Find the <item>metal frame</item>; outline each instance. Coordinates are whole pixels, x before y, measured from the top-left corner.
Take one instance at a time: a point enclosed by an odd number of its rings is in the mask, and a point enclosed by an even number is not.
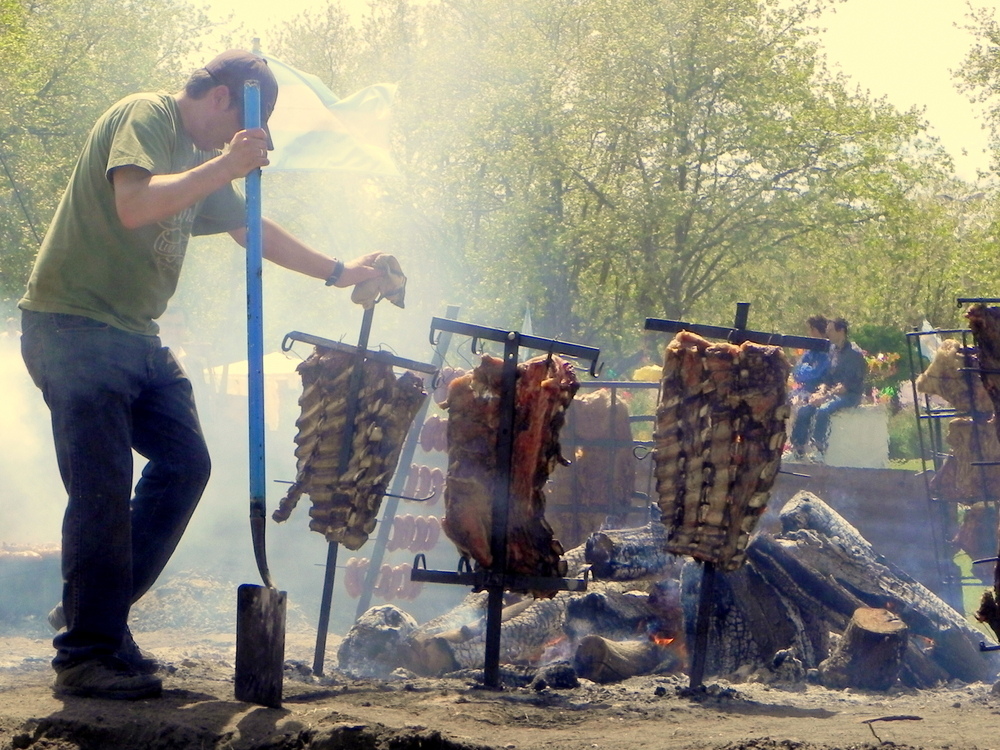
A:
[[[648,318],[645,325],[646,330],[668,333],[691,332],[704,337],[721,338],[732,344],[747,342],[777,346],[811,349],[824,351],[829,348],[829,340],[747,330],[750,303],[738,302],[735,307],[734,326],[730,328],[697,324],[680,321]],[[701,560],[702,572],[696,622],[695,641],[691,650],[691,665],[689,675],[689,687],[693,689],[703,685],[708,643],[709,625],[714,613],[714,590],[718,571],[715,563]],[[658,400],[662,400],[662,390]]]
[[[997,466],[998,462],[984,461],[978,428],[993,416],[992,412],[980,412],[975,409],[975,383],[980,370],[971,357],[976,346],[968,328],[916,330],[906,333],[911,386],[926,494],[931,511],[932,535],[937,551],[935,559],[943,596],[951,606],[959,611],[964,611],[963,587],[981,579],[962,578],[956,571],[949,573],[942,567],[942,560],[950,560],[952,550],[946,545],[949,526],[957,522],[956,505],[982,502],[997,504],[998,498],[990,495],[986,474],[986,466]],[[963,373],[972,410],[964,411],[951,407],[934,406],[929,395],[917,392],[916,381],[925,370],[920,341],[927,336],[947,336],[960,338],[964,361]],[[975,425],[972,434],[973,460],[969,463],[978,469],[978,495],[965,498],[942,498],[935,493],[930,481],[933,474],[941,470],[945,460],[952,455],[942,427],[942,421],[969,416]],[[998,298],[957,298],[957,305],[979,303],[1000,303]],[[986,558],[972,563],[996,562],[996,558]]]
[[[457,572],[427,570],[425,555],[419,554],[414,558],[410,580],[438,583],[468,585],[488,592],[484,660],[484,686],[495,689],[500,687],[499,661],[503,591],[520,587],[548,591],[585,591],[587,584],[587,575],[582,579],[569,579],[515,575],[507,572],[507,542],[514,435],[515,387],[519,352],[523,347],[589,361],[591,375],[597,377],[599,350],[575,344],[435,317],[431,321],[430,342],[436,347],[441,339],[434,336],[438,332],[458,334],[471,337],[473,351],[481,351],[480,340],[500,341],[504,346],[499,409],[500,422],[497,444],[497,463],[500,475],[494,489],[490,545],[491,555],[495,563],[492,569],[473,570],[467,558],[460,559]]]
[[[439,371],[435,365],[416,362],[381,351],[371,352],[368,347],[374,312],[374,305],[364,310],[357,346],[352,346],[320,337],[295,331],[286,334],[282,343],[282,350],[287,352],[296,341],[353,354],[355,358],[349,382],[346,403],[346,420],[339,458],[339,473],[343,474],[349,464],[354,433],[354,423],[358,406],[358,397],[363,381],[363,363],[367,360],[433,375]],[[323,675],[327,637],[329,632],[330,614],[339,546],[339,542],[329,541],[328,546],[317,634],[312,671],[316,675]]]

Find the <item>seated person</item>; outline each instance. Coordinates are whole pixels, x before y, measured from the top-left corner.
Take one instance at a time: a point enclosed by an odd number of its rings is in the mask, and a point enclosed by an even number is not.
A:
[[[830,351],[807,350],[794,366],[791,373],[792,387],[790,398],[794,406],[799,406],[807,402],[810,396],[820,388],[823,378],[829,369],[830,359]],[[828,321],[824,316],[819,314],[808,317],[807,322],[807,336],[814,338],[826,338]]]
[[[797,412],[791,434],[792,458],[803,458],[811,435],[812,452],[809,457],[822,463],[828,444],[831,417],[839,410],[858,406],[861,402],[867,370],[867,365],[862,350],[848,338],[849,323],[844,319],[838,318],[828,323],[827,334],[831,342],[829,367],[819,386]]]

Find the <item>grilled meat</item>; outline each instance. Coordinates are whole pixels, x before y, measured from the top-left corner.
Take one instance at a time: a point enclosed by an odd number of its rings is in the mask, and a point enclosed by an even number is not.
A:
[[[506,569],[508,573],[541,576],[562,576],[566,565],[560,560],[563,550],[544,517],[545,501],[543,487],[556,464],[562,461],[558,437],[566,409],[579,386],[571,364],[559,358],[542,356],[518,364],[515,391],[514,443],[510,474]],[[483,568],[495,567],[490,544],[493,503],[497,484],[506,477],[507,467],[497,466],[497,444],[500,420],[499,407],[503,361],[486,355],[478,367],[452,381],[447,397],[449,466],[445,491],[446,515],[441,527],[462,553],[471,557]]]
[[[395,469],[405,437],[426,396],[421,379],[407,372],[397,379],[389,365],[365,361],[347,469],[340,472],[340,457],[345,434],[349,379],[355,360],[355,354],[317,347],[315,352],[298,367],[303,383],[303,393],[300,399],[301,415],[297,421],[298,433],[296,438],[297,478],[272,516],[276,521],[286,521],[303,494],[309,495],[312,502],[310,528],[353,551],[359,549],[374,529],[382,498]]]
[[[742,564],[749,537],[763,511],[780,464],[789,409],[785,399],[789,367],[781,348],[744,343],[741,347],[725,343],[713,344],[698,336],[682,330],[666,348],[654,441],[658,502],[668,533],[667,551],[719,564],[725,570],[734,570]]]

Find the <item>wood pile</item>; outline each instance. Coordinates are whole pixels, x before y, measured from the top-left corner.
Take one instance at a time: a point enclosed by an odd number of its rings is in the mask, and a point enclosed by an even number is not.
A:
[[[995,657],[978,650],[984,634],[922,585],[875,552],[857,530],[815,496],[803,491],[787,503],[780,515],[781,533],[756,535],[747,549],[746,563],[739,570],[716,578],[714,612],[706,657],[706,675],[769,680],[803,677],[810,669],[834,686],[855,680],[851,658],[883,663],[883,675],[896,671],[900,684],[926,689],[951,680],[980,681],[996,674]],[[508,595],[501,634],[501,661],[506,664],[536,666],[560,660],[601,679],[636,668],[638,673],[683,670],[693,633],[701,565],[663,554],[661,531],[654,522],[642,528],[600,532],[617,540],[604,547],[606,557],[644,556],[639,563],[621,559],[605,566],[625,580],[594,580],[586,593],[561,592],[549,600],[536,600]],[[419,674],[438,675],[455,670],[483,667],[486,592],[469,594],[457,608],[418,627],[410,637],[406,666]],[[891,648],[879,656],[852,645],[856,638],[847,631],[853,618],[873,631],[871,616],[856,616],[861,609],[882,610],[883,635],[891,634],[902,654],[894,665]],[[566,554],[571,572],[579,572],[588,564],[586,544]],[[597,636],[616,645],[605,645],[590,638],[581,654],[580,647],[589,636]],[[624,668],[620,660],[633,661],[632,667]],[[627,580],[630,571],[641,577]]]

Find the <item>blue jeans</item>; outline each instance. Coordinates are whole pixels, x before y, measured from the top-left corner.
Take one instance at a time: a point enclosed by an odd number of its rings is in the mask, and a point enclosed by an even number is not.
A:
[[[856,396],[836,396],[820,405],[816,406],[807,403],[799,408],[795,418],[790,441],[794,449],[803,450],[808,442],[812,427],[812,442],[820,452],[825,452],[828,445],[830,426],[830,421],[834,413],[842,409],[856,407],[860,402],[860,397]]]
[[[155,337],[130,333],[83,316],[23,311],[21,349],[28,370],[49,408],[58,466],[68,497],[62,530],[63,605],[68,627],[53,640],[57,653],[52,665],[58,670],[81,661],[116,652],[124,638],[130,606],[151,587],[173,553],[208,481],[211,463],[196,412],[191,385],[172,353]],[[132,495],[133,449],[148,461]]]

